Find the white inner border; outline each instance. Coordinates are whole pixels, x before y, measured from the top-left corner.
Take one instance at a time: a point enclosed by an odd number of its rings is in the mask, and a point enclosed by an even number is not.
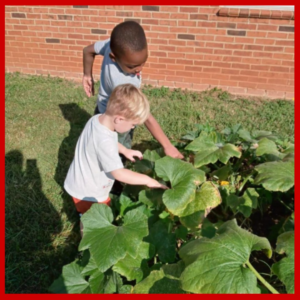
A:
[[[286,6],[269,6],[265,5],[261,6],[255,6],[247,5],[249,6],[244,5],[234,6],[229,6],[225,5],[227,6],[221,6],[219,7],[231,8],[235,8],[250,9],[254,9],[269,10],[273,10],[290,11],[294,11],[294,5]]]

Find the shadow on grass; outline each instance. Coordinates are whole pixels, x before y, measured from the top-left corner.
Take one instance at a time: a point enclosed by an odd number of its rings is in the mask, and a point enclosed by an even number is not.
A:
[[[64,247],[57,249],[53,243],[54,237],[62,231],[62,222],[59,214],[43,192],[42,187],[42,182],[36,159],[31,159],[26,161],[26,167],[23,172],[23,154],[18,150],[14,150],[7,153],[5,157],[5,249],[5,279],[6,293],[46,293],[49,286],[55,278],[59,276],[62,267],[66,262],[66,258],[72,254],[75,255],[73,248],[75,248],[66,241]]]

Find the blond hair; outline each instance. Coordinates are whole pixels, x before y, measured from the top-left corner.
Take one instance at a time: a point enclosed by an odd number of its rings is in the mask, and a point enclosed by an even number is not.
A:
[[[116,87],[113,91],[111,95],[107,104],[106,113],[108,115],[119,115],[129,120],[137,120],[140,124],[144,123],[147,119],[149,115],[150,111],[150,106],[148,101],[145,95],[137,88],[131,84],[123,84]]]

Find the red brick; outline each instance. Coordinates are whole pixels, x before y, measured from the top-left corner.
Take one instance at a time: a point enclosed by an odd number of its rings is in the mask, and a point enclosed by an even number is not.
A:
[[[193,47],[178,47],[177,46],[176,51],[179,52],[187,53],[187,55],[191,55],[190,54],[195,52],[195,48]]]
[[[241,95],[239,94],[243,95],[246,94],[246,90],[244,88],[232,87],[228,87],[228,92],[234,94]]]
[[[166,26],[172,26],[172,27],[176,26],[177,22],[173,20],[160,20],[159,23],[159,25]]]
[[[228,56],[224,56],[223,59],[223,61],[237,62],[241,62],[242,61],[242,57]]]
[[[191,21],[179,20],[178,22],[178,26],[194,27],[196,27],[197,23],[196,21]]]
[[[204,78],[206,79],[201,79],[201,83],[204,84],[209,84],[213,86],[211,87],[215,86],[218,86],[220,82],[219,80],[214,79],[210,79]]]
[[[224,55],[232,55],[232,51],[230,50],[215,49],[213,50],[213,54]]]
[[[174,13],[170,14],[170,19],[174,19],[178,20],[183,19],[187,19],[185,20],[189,19],[189,15],[188,14],[178,13]]]
[[[268,25],[260,25],[260,23],[257,27],[258,30],[266,31],[270,32],[268,31],[278,31],[278,26]]]
[[[253,57],[267,57],[271,58],[272,57],[272,53],[268,52],[253,52]]]
[[[173,12],[177,12],[179,11],[179,7],[177,6],[160,6],[160,11]]]
[[[208,89],[209,89],[210,85],[208,84],[197,84],[193,83],[192,91],[193,90],[200,91],[204,91]]]
[[[234,37],[222,36],[216,36],[215,39],[215,41],[220,42],[228,43],[232,43],[234,41]]]
[[[205,28],[200,28],[196,27],[198,28],[187,28],[188,32],[189,33],[193,33],[198,35],[201,34],[205,34],[207,33],[207,29]],[[210,40],[214,40],[214,38],[212,37],[210,37]]]
[[[288,66],[293,67],[295,65],[294,61],[282,61],[282,66]]]
[[[222,69],[221,72],[222,74],[226,74],[231,75],[231,74],[238,75],[239,74],[239,70],[227,69]]]
[[[294,96],[295,98],[294,93],[295,92],[286,92],[285,94],[285,98],[288,99],[293,99],[294,101]]]
[[[244,45],[242,44],[226,44],[225,47],[227,49],[243,49]]]
[[[279,91],[267,91],[267,93],[266,93],[268,97],[273,98],[285,98],[285,92]]]
[[[171,27],[170,30],[170,32],[182,33],[186,33],[188,32],[188,28],[186,27]]]
[[[179,8],[180,12],[189,13],[198,13],[199,8],[198,7],[198,6],[194,7],[181,7]]]
[[[262,32],[256,31],[248,31],[247,34],[248,37],[258,37],[263,38],[267,37],[267,32],[263,32],[262,30]]]
[[[177,59],[176,62],[177,64],[188,65],[193,65],[194,63],[194,61],[193,60],[183,59]]]
[[[283,39],[287,39],[288,34],[287,33],[271,32],[267,32],[267,38]]]
[[[212,66],[212,61],[202,61],[204,60],[200,61],[195,60],[194,63],[196,66]]]
[[[188,40],[187,42],[186,40],[186,44],[187,46],[198,47],[205,47],[205,42],[195,41]],[[176,49],[181,49],[179,48],[183,49],[183,47],[179,47]]]
[[[274,45],[275,44],[275,40],[273,39],[258,39],[257,37],[256,42],[256,44],[270,45]]]
[[[169,57],[176,58],[185,58],[185,53],[167,53],[168,58]]]
[[[231,64],[229,63],[218,62],[220,61],[216,62],[213,62],[213,66],[215,67],[226,68],[230,68],[231,66]]]
[[[196,40],[205,41],[214,41],[214,38],[216,38],[212,35],[196,35],[195,38],[196,36]]]
[[[245,64],[233,63],[232,66],[232,68],[237,69],[244,69],[248,70],[250,69],[250,65],[249,64]]]
[[[142,24],[158,25],[159,23],[159,21],[158,20],[148,19],[142,19]]]

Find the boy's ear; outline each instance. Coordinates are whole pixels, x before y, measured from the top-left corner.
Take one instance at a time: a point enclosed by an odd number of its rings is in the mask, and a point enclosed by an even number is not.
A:
[[[115,116],[114,121],[115,124],[120,124],[124,119],[124,117],[120,116]]]
[[[115,55],[111,52],[110,51],[109,56],[112,61],[116,62]]]

